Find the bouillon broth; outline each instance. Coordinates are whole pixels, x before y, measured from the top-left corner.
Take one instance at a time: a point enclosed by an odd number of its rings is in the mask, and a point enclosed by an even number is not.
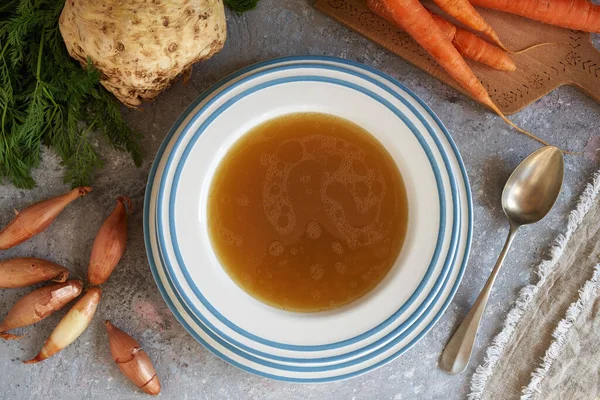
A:
[[[257,126],[237,141],[220,162],[212,182],[208,202],[208,228],[213,247],[223,267],[233,280],[249,294],[270,305],[290,311],[311,312],[336,308],[358,299],[376,286],[387,274],[397,258],[405,236],[408,216],[406,192],[401,176],[392,158],[377,140],[357,125],[338,117],[315,113],[302,113],[283,116]]]

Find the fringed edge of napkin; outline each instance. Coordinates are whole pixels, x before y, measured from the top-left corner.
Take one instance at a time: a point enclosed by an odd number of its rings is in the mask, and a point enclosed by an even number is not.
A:
[[[541,262],[534,273],[538,278],[537,283],[528,285],[522,288],[512,310],[508,313],[501,331],[493,340],[491,345],[487,349],[483,364],[478,366],[471,380],[469,400],[479,400],[483,394],[486,384],[503,352],[506,345],[513,336],[516,326],[542,286],[546,281],[546,277],[553,271],[556,264],[562,255],[567,244],[591,208],[600,191],[600,171],[594,175],[593,182],[588,184],[579,199],[577,206],[569,215],[566,233],[558,235],[550,249],[550,259]]]
[[[532,379],[522,392],[521,400],[530,400],[540,393],[540,387],[542,382],[546,377],[552,365],[561,352],[565,344],[567,334],[581,313],[583,309],[589,302],[594,300],[600,290],[600,264],[595,266],[592,278],[586,282],[579,292],[578,300],[571,304],[567,311],[564,319],[560,321],[552,335],[554,339],[544,356],[541,364],[532,374]]]

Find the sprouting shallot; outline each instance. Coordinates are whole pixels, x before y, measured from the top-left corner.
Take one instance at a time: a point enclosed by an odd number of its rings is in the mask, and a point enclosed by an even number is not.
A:
[[[50,280],[61,283],[65,282],[69,275],[69,270],[62,266],[47,260],[29,257],[21,257],[0,261],[0,288],[19,288],[29,286]]]
[[[91,287],[75,304],[60,321],[38,354],[33,359],[23,362],[29,364],[37,363],[48,358],[66,347],[74,341],[86,330],[94,315],[101,298],[101,289],[98,287]]]
[[[132,203],[130,198],[125,196],[121,196],[117,198],[117,204],[112,212],[103,223],[98,232],[93,245],[88,268],[88,279],[91,285],[99,285],[104,283],[109,277],[118,263],[126,249],[127,235],[127,214],[132,212]]]
[[[0,231],[0,249],[3,250],[13,247],[44,231],[64,209],[67,205],[76,199],[89,193],[92,189],[89,187],[79,187],[66,193],[34,204],[17,213],[16,217]]]
[[[26,295],[17,302],[9,312],[5,318],[0,324],[0,337],[4,339],[16,339],[20,337],[4,332],[37,323],[61,308],[74,299],[81,293],[83,286],[82,282],[77,280],[70,280],[65,282],[51,285],[40,288]]]
[[[112,356],[121,371],[128,379],[145,392],[152,395],[156,395],[160,393],[161,387],[159,379],[149,357],[141,348],[138,342],[126,333],[114,326],[110,321],[106,321],[105,324],[109,338],[109,343]]]

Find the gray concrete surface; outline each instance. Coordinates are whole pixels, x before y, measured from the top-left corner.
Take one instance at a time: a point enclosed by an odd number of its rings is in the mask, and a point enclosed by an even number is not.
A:
[[[133,127],[144,133],[145,164],[136,169],[127,156],[113,151],[99,137],[98,146],[106,161],[106,168],[98,174],[93,193],[70,206],[47,231],[24,244],[3,253],[0,257],[27,256],[45,257],[68,266],[75,276],[83,277],[96,231],[113,206],[116,195],[126,194],[133,198],[136,208],[130,223],[130,238],[126,255],[104,288],[104,297],[91,327],[73,344],[59,354],[39,365],[23,365],[20,361],[34,356],[64,312],[59,312],[36,325],[22,330],[26,336],[19,341],[0,342],[0,399],[134,399],[146,396],[123,377],[111,359],[102,320],[108,319],[137,338],[153,359],[163,384],[162,399],[339,399],[355,400],[392,399],[465,399],[471,374],[483,358],[486,346],[500,328],[502,320],[519,288],[529,281],[531,268],[547,255],[546,249],[565,224],[567,215],[584,186],[598,166],[594,150],[600,146],[600,106],[572,87],[560,88],[513,117],[514,121],[556,144],[571,149],[585,149],[583,157],[566,157],[565,186],[555,209],[541,224],[523,229],[497,282],[488,307],[471,365],[463,375],[451,376],[436,368],[437,359],[451,333],[476,297],[495,261],[508,229],[499,201],[503,183],[520,160],[538,147],[536,143],[510,130],[499,118],[400,59],[332,21],[312,8],[312,0],[262,0],[258,9],[241,17],[229,16],[229,36],[226,47],[220,54],[196,68],[189,85],[176,84],[141,112],[126,111],[127,119]],[[214,82],[243,66],[272,57],[305,54],[325,54],[356,60],[380,69],[398,78],[427,102],[446,124],[459,146],[468,170],[474,195],[475,231],[470,263],[455,299],[441,320],[426,337],[403,356],[372,373],[341,383],[313,385],[286,384],[253,376],[223,362],[194,341],[175,320],[163,301],[152,279],[145,255],[142,233],[142,203],[147,176],[153,157],[169,127],[190,102]],[[10,186],[0,186],[0,226],[11,220],[12,210],[66,190],[61,179],[61,167],[54,154],[45,153],[42,165],[35,173],[40,188],[26,192]],[[16,300],[31,289],[14,289],[0,291],[0,316],[4,315]]]

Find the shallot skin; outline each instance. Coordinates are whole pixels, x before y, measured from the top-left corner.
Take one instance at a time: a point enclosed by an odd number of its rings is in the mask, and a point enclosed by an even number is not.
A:
[[[0,288],[19,288],[29,286],[50,280],[61,283],[66,281],[69,275],[69,270],[62,266],[47,260],[29,257],[21,257],[0,261]]]
[[[33,291],[23,297],[14,305],[0,325],[0,337],[7,339],[15,339],[19,337],[13,335],[4,333],[6,331],[34,324],[44,319],[54,312],[62,308],[80,294],[83,287],[83,282],[76,280],[70,280],[65,282],[43,287]]]
[[[108,334],[111,353],[114,360],[123,374],[133,383],[146,393],[153,395],[159,394],[161,389],[160,381],[149,357],[141,348],[138,342],[126,333],[114,326],[110,321],[106,321],[105,324]]]
[[[91,187],[79,187],[64,194],[32,204],[21,211],[17,213],[16,217],[3,228],[0,232],[0,250],[6,250],[22,243],[45,230],[63,210],[67,205],[76,199],[87,194],[92,190]]]
[[[88,327],[95,313],[101,297],[101,289],[98,287],[90,287],[87,291],[64,316],[55,328],[47,340],[38,354],[33,359],[23,362],[26,364],[35,364],[48,358],[65,348],[78,338]]]
[[[91,252],[88,269],[88,279],[91,285],[101,285],[108,279],[124,253],[126,248],[127,238],[127,213],[132,211],[132,203],[130,198],[123,196],[117,198],[117,204],[112,213],[104,221],[97,234]]]

